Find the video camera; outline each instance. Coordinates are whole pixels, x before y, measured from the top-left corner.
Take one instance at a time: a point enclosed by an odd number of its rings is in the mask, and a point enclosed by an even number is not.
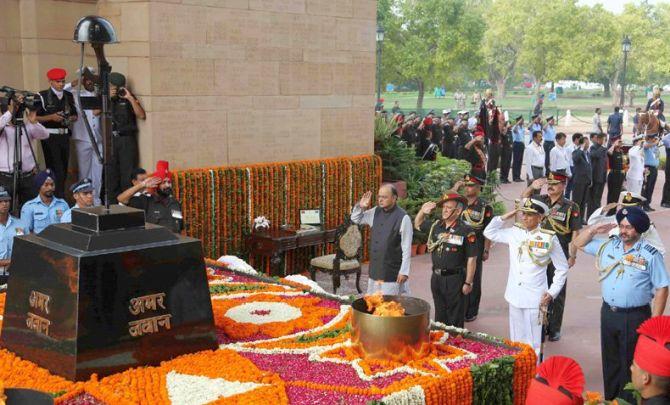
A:
[[[42,103],[40,95],[32,92],[22,90],[18,90],[8,86],[2,86],[0,89],[0,93],[5,93],[4,97],[0,97],[0,104],[8,106],[12,100],[16,105],[32,110],[36,110],[40,108]]]

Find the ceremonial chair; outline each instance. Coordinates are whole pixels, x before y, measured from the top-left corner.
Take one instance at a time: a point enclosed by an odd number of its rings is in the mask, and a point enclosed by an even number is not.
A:
[[[361,228],[347,217],[344,223],[338,227],[335,240],[336,246],[336,253],[312,258],[309,269],[312,280],[316,281],[316,275],[317,271],[332,275],[333,289],[335,294],[340,286],[340,279],[342,275],[347,279],[350,274],[356,274],[356,288],[359,293],[363,292],[360,287],[361,267],[360,261],[363,244]]]

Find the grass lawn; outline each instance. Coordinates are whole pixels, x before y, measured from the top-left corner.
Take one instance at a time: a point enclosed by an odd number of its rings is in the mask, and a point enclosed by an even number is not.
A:
[[[561,117],[565,116],[566,110],[570,109],[573,116],[590,120],[596,107],[602,107],[605,119],[613,110],[611,97],[602,97],[599,91],[583,91],[570,91],[558,96],[556,101],[550,101],[545,96],[544,109],[544,115],[557,115]],[[527,118],[534,106],[534,97],[526,92],[514,90],[509,92],[504,99],[496,98],[497,103],[504,110],[508,110],[511,116],[522,114]],[[417,92],[406,92],[400,93],[394,92],[392,93],[383,93],[382,97],[385,101],[385,107],[388,111],[392,108],[394,101],[398,100],[403,111],[407,113],[416,109]],[[430,94],[425,94],[423,108],[424,112],[434,109],[436,113],[440,113],[444,109],[456,110],[456,103],[453,97],[453,93],[448,92],[444,98],[435,98],[431,90]],[[472,92],[466,92],[466,108],[472,111],[479,107],[472,104]],[[647,101],[640,92],[634,101],[636,106],[642,106]]]

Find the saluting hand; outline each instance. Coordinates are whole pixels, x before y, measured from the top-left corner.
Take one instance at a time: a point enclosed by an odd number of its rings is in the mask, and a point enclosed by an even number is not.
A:
[[[370,207],[371,203],[372,193],[371,191],[366,191],[359,202],[359,206],[363,209],[367,209]]]
[[[545,178],[538,178],[531,183],[531,187],[535,190],[541,190],[544,185],[547,184],[547,179]]]
[[[426,215],[429,215],[437,205],[435,202],[430,201],[425,203],[424,203],[421,208],[421,212]]]
[[[154,188],[159,186],[162,182],[161,178],[157,177],[149,177],[142,182],[142,186],[145,188]]]
[[[607,223],[603,224],[602,224],[591,226],[590,230],[592,234],[603,234],[610,233],[608,232],[618,226],[616,225],[618,224]]]
[[[612,209],[616,208],[618,204],[617,202],[613,202],[608,204],[607,203],[604,207],[603,205],[601,212],[603,213],[606,213]]]

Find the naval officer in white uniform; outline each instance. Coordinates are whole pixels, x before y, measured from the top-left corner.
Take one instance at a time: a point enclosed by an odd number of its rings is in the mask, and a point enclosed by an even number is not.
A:
[[[510,260],[510,269],[505,294],[505,298],[509,305],[510,339],[529,344],[539,354],[541,343],[541,335],[542,327],[540,313],[540,306],[546,307],[560,292],[566,282],[568,263],[555,232],[540,227],[543,217],[549,212],[549,208],[539,200],[528,198],[521,201],[521,206],[501,216],[494,217],[484,231],[484,236],[494,242],[509,244]],[[505,220],[514,217],[519,210],[523,221],[511,227],[504,227]],[[553,280],[549,289],[546,271],[548,264],[553,262],[555,269]]]

